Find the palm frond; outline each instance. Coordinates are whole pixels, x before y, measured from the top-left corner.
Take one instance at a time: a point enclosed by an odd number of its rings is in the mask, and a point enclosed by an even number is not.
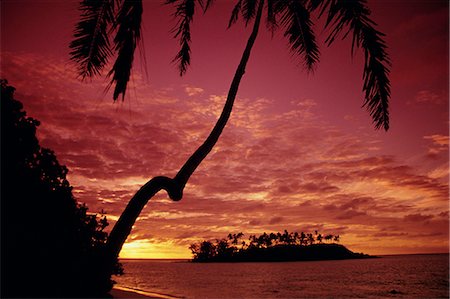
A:
[[[328,0],[308,0],[307,3],[307,7],[310,12],[311,12],[319,8],[322,8],[322,10],[328,6],[329,2]]]
[[[320,51],[319,50],[312,27],[313,27],[313,23],[311,20],[309,11],[304,5],[303,1],[299,0],[290,0],[282,1],[280,0],[276,2],[274,9],[276,14],[281,14],[280,24],[286,29],[284,36],[288,38],[288,41],[291,47],[291,50],[294,54],[302,57],[307,70],[312,71],[315,65],[319,60]]]
[[[277,0],[267,0],[267,12],[266,25],[267,27],[272,33],[273,34],[278,25],[277,26],[276,16],[275,5]]]
[[[242,0],[239,0],[234,7],[232,11],[232,13],[229,21],[228,28],[229,28],[238,20],[239,14],[241,10],[242,4]]]
[[[114,0],[83,0],[80,4],[81,17],[75,28],[74,37],[69,46],[71,50],[70,54],[71,58],[77,65],[78,73],[81,78],[92,77],[99,74],[108,61],[108,59],[112,53],[109,40],[108,33],[109,28],[113,21],[114,13]]]
[[[257,5],[258,0],[243,0],[242,3],[241,10],[242,16],[245,21],[245,25],[247,26],[249,22],[253,19],[256,13]]]
[[[213,0],[205,0],[205,2],[202,0],[198,0],[199,3],[204,13],[205,12],[206,12],[212,4],[215,1]]]
[[[123,0],[122,5],[118,13],[114,27],[117,31],[114,41],[117,54],[116,60],[108,76],[113,76],[109,86],[113,85],[115,82],[115,87],[113,97],[115,101],[122,93],[122,100],[124,99],[128,82],[130,77],[134,56],[135,49],[141,37],[141,18],[143,9],[142,6],[142,0]]]
[[[352,47],[351,52],[354,53],[354,47],[363,48],[365,59],[363,74],[363,91],[365,94],[365,98],[363,106],[367,109],[373,120],[376,130],[382,127],[387,131],[389,128],[389,104],[390,92],[389,67],[391,64],[389,57],[386,51],[387,47],[383,39],[384,34],[374,28],[376,25],[370,18],[370,11],[365,4],[366,0],[330,0],[324,7],[328,7],[328,13],[326,26],[331,27],[331,31],[326,41],[330,46],[345,27],[349,29],[343,34],[343,39],[351,32],[353,33],[352,40]]]
[[[191,38],[190,29],[190,25],[192,21],[195,10],[195,0],[170,0],[165,2],[168,4],[172,4],[177,2],[176,7],[176,11],[174,15],[178,20],[177,24],[172,31],[175,33],[174,37],[179,39],[180,44],[181,48],[173,60],[173,62],[178,62],[179,66],[179,70],[180,76],[184,75],[187,69],[190,64],[190,52],[191,54],[190,46]]]

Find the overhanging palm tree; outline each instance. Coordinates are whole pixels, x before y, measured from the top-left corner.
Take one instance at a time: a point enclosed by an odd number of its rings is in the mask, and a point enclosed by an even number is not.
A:
[[[376,24],[370,19],[370,13],[365,0],[238,0],[232,11],[229,27],[241,17],[247,27],[253,20],[253,28],[233,78],[223,110],[216,124],[207,138],[185,163],[174,177],[158,176],[151,179],[133,196],[111,232],[107,243],[110,256],[117,257],[138,216],[150,198],[163,189],[167,191],[169,197],[175,201],[181,200],[184,188],[190,177],[217,142],[230,116],[236,95],[260,27],[263,14],[268,30],[283,30],[292,51],[303,62],[306,69],[312,71],[318,62],[320,54],[313,29],[312,12],[326,19],[325,26],[331,32],[325,42],[328,47],[339,37],[352,36],[352,54],[356,48],[363,48],[365,59],[363,74],[363,89],[365,96],[363,103],[373,120],[375,128],[389,130],[389,116],[388,103],[390,96],[390,84],[388,76],[390,63],[383,38],[383,34],[375,29]],[[134,53],[141,36],[140,28],[142,12],[142,0],[83,0],[81,4],[82,17],[76,28],[75,37],[70,46],[72,50],[71,57],[78,65],[81,78],[97,76],[115,52],[116,57],[114,65],[108,75],[111,79],[110,86],[114,85],[113,99],[117,100],[121,94],[124,99],[133,63]],[[185,73],[190,63],[190,25],[197,7],[207,11],[213,0],[167,0],[166,4],[175,5],[175,16],[179,20],[173,32],[180,42],[180,49],[174,60],[178,62],[181,76]],[[111,34],[115,34],[112,46],[109,39]]]

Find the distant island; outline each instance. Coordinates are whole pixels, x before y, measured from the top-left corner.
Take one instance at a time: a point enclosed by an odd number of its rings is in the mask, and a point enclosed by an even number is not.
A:
[[[244,233],[230,234],[225,238],[212,241],[204,241],[192,244],[189,248],[193,255],[192,262],[269,262],[302,261],[334,260],[351,259],[375,258],[376,257],[361,253],[354,253],[341,244],[337,244],[340,236],[331,234],[323,235],[315,231],[315,233],[289,233],[286,229],[283,233],[264,233],[260,236],[250,235],[247,241],[242,239]]]

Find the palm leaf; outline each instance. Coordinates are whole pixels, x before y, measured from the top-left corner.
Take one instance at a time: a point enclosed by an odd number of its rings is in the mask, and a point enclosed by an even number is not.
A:
[[[294,54],[302,57],[306,68],[311,71],[319,60],[320,51],[319,50],[312,27],[313,26],[308,9],[305,7],[303,1],[299,0],[279,0],[275,2],[273,9],[276,15],[281,14],[280,24],[286,29],[284,36],[288,38],[291,50]]]
[[[207,2],[205,2],[202,0],[198,0],[199,3],[203,11],[206,12],[212,4],[215,1],[213,0],[204,0]]]
[[[256,13],[257,2],[259,1],[255,0],[243,0],[242,3],[241,8],[241,12],[242,16],[246,23],[244,24],[247,26],[249,22],[253,19]]]
[[[109,86],[115,84],[115,87],[113,97],[115,101],[122,93],[122,100],[124,99],[128,82],[130,77],[134,56],[135,49],[141,37],[141,18],[143,9],[142,6],[142,0],[123,0],[114,25],[114,28],[117,32],[114,39],[115,49],[117,56],[116,60],[108,76],[113,76]]]
[[[310,12],[311,12],[319,8],[322,8],[322,12],[329,4],[329,0],[308,0],[307,3],[307,7]]]
[[[108,34],[108,30],[113,21],[114,11],[114,0],[83,0],[80,4],[81,17],[75,29],[74,37],[69,46],[72,51],[70,52],[71,60],[75,62],[78,66],[78,73],[82,79],[98,75],[106,64],[112,52],[110,48],[110,44]]]
[[[184,75],[187,69],[190,64],[190,55],[191,51],[190,46],[191,38],[190,29],[190,25],[192,21],[195,10],[195,0],[168,0],[165,4],[171,4],[176,3],[176,11],[174,15],[178,20],[178,24],[174,27],[173,32],[175,33],[174,37],[179,39],[180,45],[180,49],[173,60],[173,62],[178,62],[179,66],[179,70],[180,76]],[[206,6],[203,7],[204,11],[209,5],[210,1],[208,1]]]
[[[343,34],[343,39],[351,32],[353,33],[352,40],[352,55],[355,47],[363,48],[365,59],[363,74],[363,90],[365,94],[364,104],[372,118],[376,129],[383,127],[386,131],[389,129],[389,104],[390,92],[389,67],[391,64],[389,57],[386,51],[387,47],[383,39],[384,34],[375,29],[376,24],[369,18],[370,11],[365,4],[366,0],[331,0],[323,4],[322,12],[328,7],[328,14],[326,24],[327,27],[331,27],[331,31],[326,41],[330,46],[345,27],[349,29]]]
[[[278,0],[267,0],[267,13],[266,24],[267,28],[272,32],[272,35],[277,27],[276,14],[275,9],[275,5],[277,1]]]
[[[234,7],[229,21],[228,28],[229,28],[238,20],[239,14],[241,10],[242,4],[242,0],[239,0]]]

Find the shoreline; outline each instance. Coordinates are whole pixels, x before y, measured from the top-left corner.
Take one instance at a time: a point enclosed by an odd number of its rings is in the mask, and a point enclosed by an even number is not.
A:
[[[166,294],[157,293],[153,292],[149,292],[138,289],[135,289],[126,287],[118,286],[114,286],[112,290],[108,293],[114,298],[119,299],[143,299],[145,298],[150,299],[148,298],[155,299],[175,299],[184,298],[182,297],[178,297]]]

